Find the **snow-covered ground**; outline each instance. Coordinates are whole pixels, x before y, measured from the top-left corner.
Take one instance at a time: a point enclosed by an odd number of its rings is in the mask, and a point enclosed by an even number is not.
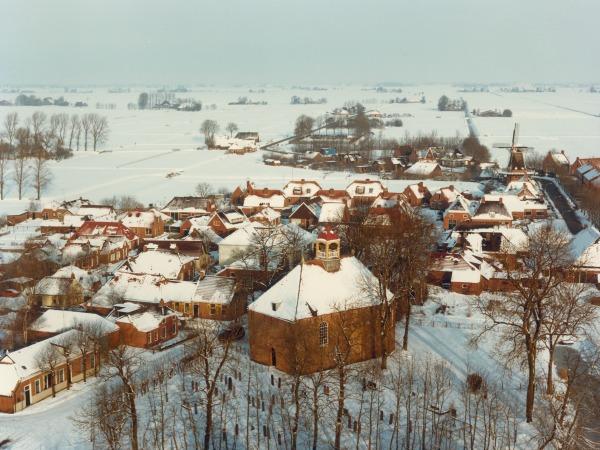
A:
[[[564,149],[571,158],[596,155],[600,146],[600,118],[587,115],[600,113],[600,94],[591,94],[576,88],[560,88],[556,93],[520,94],[491,92],[483,93],[461,93],[457,87],[446,85],[405,86],[402,93],[380,93],[358,86],[333,86],[324,91],[310,91],[280,87],[265,87],[262,93],[251,92],[249,87],[222,88],[214,87],[197,88],[180,96],[201,99],[205,106],[215,104],[216,110],[206,108],[199,112],[183,112],[167,110],[127,110],[127,103],[136,103],[141,88],[125,93],[109,93],[107,88],[96,88],[90,93],[64,93],[62,89],[33,89],[35,96],[63,96],[70,101],[87,101],[89,108],[59,107],[0,107],[0,123],[8,112],[17,111],[23,121],[38,109],[48,114],[97,112],[108,117],[111,130],[109,140],[102,148],[103,153],[79,152],[70,160],[52,164],[53,181],[46,194],[47,198],[61,199],[83,196],[98,200],[111,195],[132,194],[145,202],[164,203],[173,195],[190,194],[198,181],[208,181],[216,187],[234,187],[249,178],[265,185],[279,186],[292,177],[315,178],[326,186],[343,187],[352,179],[359,177],[354,174],[328,173],[263,165],[261,152],[240,157],[216,151],[196,150],[204,145],[198,129],[202,121],[209,118],[218,121],[222,128],[233,120],[241,130],[258,131],[263,142],[289,136],[299,114],[306,114],[317,117],[349,101],[361,101],[370,109],[410,116],[402,118],[405,126],[397,128],[389,127],[382,132],[384,137],[403,137],[406,132],[412,135],[434,132],[441,136],[468,135],[468,130],[463,112],[440,112],[436,110],[438,98],[443,94],[466,99],[470,109],[511,108],[514,118],[473,118],[482,140],[487,144],[510,141],[514,122],[521,123],[521,144],[534,146],[540,153],[552,148]],[[15,202],[15,188],[8,187],[8,198],[0,203],[0,213],[10,213],[22,210],[29,200]],[[328,103],[319,105],[290,105],[291,95],[327,98]],[[425,95],[427,103],[389,104],[391,98],[418,95]],[[227,104],[241,96],[267,101],[267,105],[240,106]],[[508,154],[506,150],[494,149],[491,154],[500,162],[504,162]],[[96,102],[116,104],[116,109],[96,109]],[[16,93],[0,92],[0,99],[14,101]],[[393,190],[406,183],[390,181],[386,182]],[[166,179],[168,172],[180,171],[181,175]],[[33,197],[33,192],[27,191],[26,198]]]

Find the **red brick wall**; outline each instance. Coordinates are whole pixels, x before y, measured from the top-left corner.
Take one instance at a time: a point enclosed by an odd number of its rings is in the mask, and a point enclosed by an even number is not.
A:
[[[335,367],[334,353],[336,348],[344,348],[346,340],[344,334],[349,337],[350,347],[348,362],[353,363],[380,357],[383,349],[379,339],[381,327],[378,314],[379,306],[355,309],[337,313],[304,319],[291,323],[258,313],[249,310],[249,338],[251,359],[261,364],[272,365],[272,349],[276,357],[276,368],[288,373],[310,373]],[[389,354],[395,349],[395,335],[394,330],[395,318],[391,317],[386,330],[385,348]],[[319,327],[322,321],[327,323],[329,339],[327,345],[321,346],[319,340]]]

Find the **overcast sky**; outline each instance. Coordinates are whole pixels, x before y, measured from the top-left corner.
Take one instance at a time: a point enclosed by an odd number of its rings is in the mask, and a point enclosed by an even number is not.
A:
[[[600,14],[600,0],[297,0],[0,0],[0,84],[185,84],[208,83],[224,84],[285,83],[372,83],[382,81],[419,82],[571,82],[598,82],[600,78],[600,39],[597,25]]]

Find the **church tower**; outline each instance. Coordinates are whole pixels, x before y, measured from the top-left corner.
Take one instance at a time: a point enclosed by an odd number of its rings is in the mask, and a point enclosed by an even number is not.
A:
[[[328,272],[337,272],[340,268],[340,238],[329,226],[319,233],[316,242],[316,260],[320,261],[323,265],[323,268]]]

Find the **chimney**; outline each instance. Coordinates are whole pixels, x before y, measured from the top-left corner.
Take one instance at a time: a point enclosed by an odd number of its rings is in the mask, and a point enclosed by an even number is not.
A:
[[[499,197],[499,202],[502,206],[503,202],[503,197]]]
[[[455,189],[453,185],[450,185],[449,188],[450,191],[454,192],[454,188]]]

